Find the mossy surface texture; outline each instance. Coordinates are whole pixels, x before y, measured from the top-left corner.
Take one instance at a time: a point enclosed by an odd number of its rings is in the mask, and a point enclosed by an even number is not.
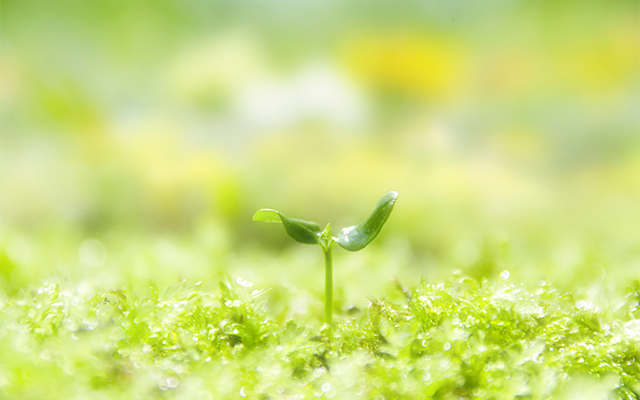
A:
[[[239,278],[229,278],[216,290],[201,290],[200,285],[175,284],[159,292],[153,284],[145,291],[123,288],[105,291],[88,284],[70,285],[51,283],[3,300],[0,304],[0,396],[5,399],[101,398],[268,399],[297,399],[322,397],[338,399],[554,399],[558,398],[637,399],[640,392],[640,286],[636,281],[604,308],[579,300],[541,281],[536,287],[526,287],[505,277],[479,281],[455,272],[446,283],[422,282],[410,289],[397,282],[394,299],[370,298],[366,307],[339,310],[333,327],[302,319],[288,319],[284,314],[267,311],[268,289]]]

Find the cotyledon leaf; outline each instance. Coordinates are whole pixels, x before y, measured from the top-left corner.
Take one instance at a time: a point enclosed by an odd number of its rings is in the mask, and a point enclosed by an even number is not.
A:
[[[282,222],[278,211],[270,209],[260,209],[254,214],[253,219],[255,221],[272,222],[276,222],[280,223]]]
[[[320,244],[320,238],[321,230],[317,223],[293,218],[289,218],[276,210],[266,209],[261,209],[256,212],[253,217],[253,221],[274,222],[282,222],[286,232],[290,237],[298,242],[305,244]]]
[[[335,239],[341,247],[349,251],[357,251],[362,249],[368,245],[379,233],[392,211],[398,195],[396,191],[391,191],[382,196],[367,219],[362,223],[356,226],[353,226],[342,229]]]

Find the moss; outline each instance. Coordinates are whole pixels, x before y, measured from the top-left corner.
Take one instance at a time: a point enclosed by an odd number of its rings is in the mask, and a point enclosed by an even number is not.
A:
[[[0,388],[3,398],[52,398],[80,396],[84,393],[111,398],[199,398],[306,398],[320,396],[341,399],[363,398],[382,399],[461,399],[561,398],[583,381],[594,387],[590,394],[605,393],[612,398],[637,399],[640,385],[640,321],[636,318],[637,294],[632,289],[616,314],[577,306],[571,297],[547,285],[531,291],[507,281],[480,281],[464,276],[454,276],[449,282],[433,284],[423,281],[396,301],[371,298],[367,307],[359,313],[345,312],[333,326],[316,327],[311,321],[287,320],[281,315],[274,316],[265,311],[266,290],[254,290],[242,280],[223,282],[217,294],[200,291],[199,285],[173,284],[161,296],[153,285],[146,297],[127,288],[81,294],[54,284],[22,293],[3,304],[0,315]]]

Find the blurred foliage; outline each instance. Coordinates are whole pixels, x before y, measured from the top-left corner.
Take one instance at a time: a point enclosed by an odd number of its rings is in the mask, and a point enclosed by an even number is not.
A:
[[[2,82],[1,237],[2,283],[9,293],[61,269],[74,276],[85,275],[77,253],[85,239],[99,239],[106,254],[96,273],[164,243],[172,250],[198,242],[204,256],[242,254],[258,247],[285,249],[287,241],[249,222],[257,207],[275,207],[292,216],[305,215],[314,220],[355,224],[368,200],[390,190],[398,190],[403,198],[387,230],[387,241],[399,240],[410,254],[403,263],[435,274],[459,267],[476,276],[490,276],[506,268],[519,270],[534,282],[542,278],[570,285],[637,276],[640,214],[638,186],[638,19],[634,2],[500,1],[487,5],[440,1],[364,4],[360,0],[294,3],[216,2],[94,2],[26,0],[2,2]]]

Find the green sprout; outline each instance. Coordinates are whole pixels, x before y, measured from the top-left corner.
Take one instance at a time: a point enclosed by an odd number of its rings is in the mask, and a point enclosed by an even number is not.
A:
[[[282,223],[287,234],[296,241],[303,244],[320,245],[324,254],[325,262],[325,323],[332,324],[333,285],[332,270],[332,250],[336,243],[346,250],[354,252],[365,248],[379,233],[392,211],[398,195],[394,190],[382,196],[367,219],[359,225],[343,228],[337,236],[333,236],[332,230],[329,223],[322,231],[317,223],[287,217],[278,211],[270,209],[259,209],[253,217],[253,221],[273,222]]]

